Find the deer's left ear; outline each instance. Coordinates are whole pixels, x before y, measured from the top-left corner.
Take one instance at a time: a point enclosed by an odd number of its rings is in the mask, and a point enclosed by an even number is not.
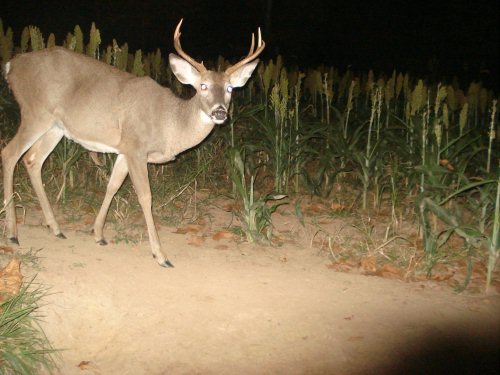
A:
[[[169,53],[169,60],[170,66],[174,75],[178,78],[181,83],[185,84],[189,84],[195,87],[200,78],[199,72],[189,63],[187,61],[172,53]]]
[[[251,62],[247,63],[240,67],[230,75],[230,84],[234,87],[240,87],[244,86],[252,74],[259,62],[259,59],[256,59]]]

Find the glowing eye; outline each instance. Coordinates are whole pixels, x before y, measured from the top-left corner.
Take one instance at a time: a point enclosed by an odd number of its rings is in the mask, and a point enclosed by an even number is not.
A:
[[[228,93],[232,93],[233,89],[233,87],[229,85],[226,89]]]
[[[202,91],[204,91],[208,89],[208,86],[206,84],[202,83],[200,87]]]

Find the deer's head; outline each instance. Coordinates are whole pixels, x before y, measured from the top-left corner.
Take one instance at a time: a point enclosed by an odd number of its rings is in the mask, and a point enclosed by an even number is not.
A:
[[[258,40],[257,47],[254,51],[255,43],[254,36],[252,33],[252,41],[250,50],[247,56],[236,64],[229,67],[223,72],[219,72],[208,70],[203,64],[196,61],[184,52],[181,47],[180,40],[180,29],[182,22],[182,18],[175,30],[174,37],[174,46],[180,57],[172,53],[168,56],[171,68],[176,77],[184,84],[189,84],[195,88],[201,105],[202,112],[208,116],[214,124],[222,124],[227,118],[229,105],[233,88],[242,87],[247,82],[259,61],[256,57],[264,50],[265,44],[261,37],[260,28],[258,32]]]

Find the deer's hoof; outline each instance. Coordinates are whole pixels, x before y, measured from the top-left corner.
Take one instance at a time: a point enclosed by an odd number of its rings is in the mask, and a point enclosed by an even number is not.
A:
[[[18,238],[13,236],[14,237],[11,237],[8,239],[10,243],[14,244],[19,245],[19,243]]]
[[[56,237],[62,239],[66,239],[67,237],[61,232],[57,234]]]
[[[99,245],[104,246],[106,246],[108,244],[106,240],[105,239],[101,239],[97,241],[96,241]]]
[[[165,268],[174,268],[173,264],[167,259],[165,260],[161,263],[160,262],[160,266],[164,267]]]

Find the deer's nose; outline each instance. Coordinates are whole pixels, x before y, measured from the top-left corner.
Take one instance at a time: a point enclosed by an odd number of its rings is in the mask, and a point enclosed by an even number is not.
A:
[[[227,109],[221,105],[220,105],[214,109],[211,114],[212,119],[218,122],[223,122],[227,119],[228,113],[227,114]]]

